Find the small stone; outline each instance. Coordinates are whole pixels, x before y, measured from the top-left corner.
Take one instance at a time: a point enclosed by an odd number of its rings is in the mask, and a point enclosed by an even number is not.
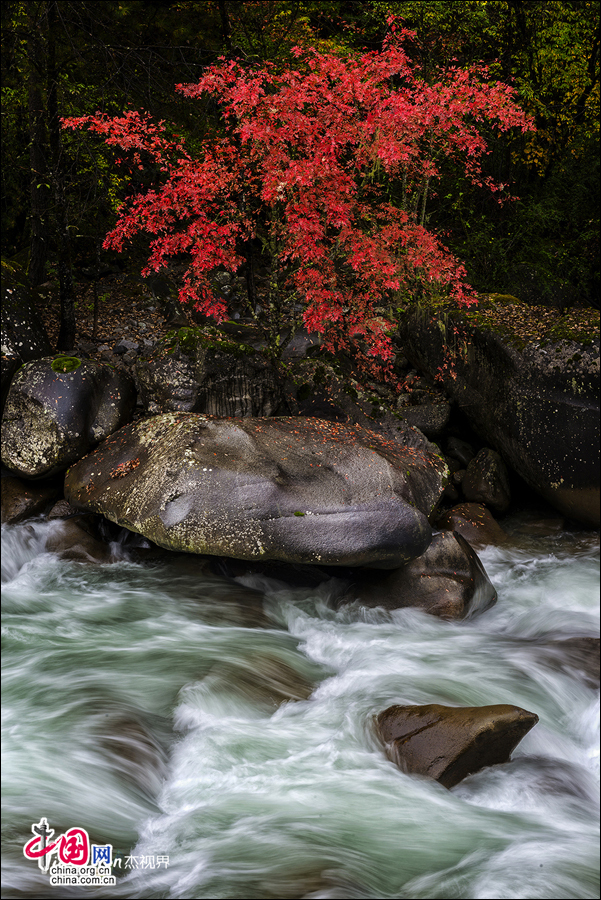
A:
[[[447,442],[447,451],[448,455],[453,457],[458,460],[464,470],[475,455],[475,452],[472,446],[468,443],[456,437],[450,437]]]
[[[130,341],[126,339],[120,339],[114,344],[113,351],[121,356],[130,350],[138,350],[139,344],[135,342]]]
[[[1,504],[1,518],[2,524],[16,524],[42,514],[58,496],[62,490],[58,484],[45,484],[27,482],[15,477],[2,477]]]
[[[62,499],[55,503],[48,515],[48,519],[67,518],[76,514],[79,512],[64,499]]]
[[[432,778],[448,788],[452,788],[466,777],[485,767],[507,762],[513,749],[538,721],[537,715],[513,705],[499,705],[455,708],[434,704],[419,706],[391,706],[376,717],[376,727],[379,735],[385,744],[388,757],[406,772]]]
[[[443,513],[436,520],[436,527],[444,531],[451,530],[459,534],[471,544],[476,546],[489,544],[496,545],[503,543],[508,540],[508,535],[495,520],[488,509],[483,504],[469,503],[462,503]]]
[[[465,498],[469,501],[483,503],[493,510],[501,514],[507,511],[510,504],[510,495],[509,478],[506,466],[498,453],[488,448],[483,448],[469,463],[462,484],[462,488]]]

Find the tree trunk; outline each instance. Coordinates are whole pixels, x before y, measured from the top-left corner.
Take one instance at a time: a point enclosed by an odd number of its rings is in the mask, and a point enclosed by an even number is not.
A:
[[[222,26],[223,39],[229,58],[233,57],[233,49],[231,37],[231,25],[225,0],[219,0],[218,4]]]
[[[61,350],[70,350],[74,348],[76,332],[75,310],[71,261],[71,253],[64,185],[63,159],[58,104],[58,75],[56,63],[56,45],[55,41],[57,13],[56,2],[48,2],[48,65],[47,69],[48,85],[48,109],[49,131],[52,166],[52,180],[58,240],[58,265],[61,317],[57,348]]]
[[[32,286],[37,286],[45,280],[45,271],[48,248],[48,229],[47,214],[49,189],[45,150],[45,113],[40,86],[43,82],[44,65],[42,43],[40,37],[40,19],[34,8],[37,4],[27,3],[27,21],[28,29],[27,42],[28,74],[28,108],[30,176],[30,202],[31,224],[30,256],[28,273]]]

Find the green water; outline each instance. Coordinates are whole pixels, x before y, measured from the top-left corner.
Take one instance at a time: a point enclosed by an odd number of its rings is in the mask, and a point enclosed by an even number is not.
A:
[[[191,566],[142,567],[123,558],[102,567],[62,561],[43,550],[51,522],[2,529],[3,549],[3,897],[274,898],[598,898],[599,695],[574,670],[554,664],[544,649],[551,639],[598,634],[598,541],[590,532],[524,540],[505,549],[487,549],[480,556],[500,596],[496,606],[473,621],[450,624],[409,609],[390,614],[353,606],[335,613],[329,603],[334,586],[296,590],[260,577],[230,585]],[[510,763],[481,771],[448,792],[436,783],[404,774],[388,761],[372,730],[372,716],[392,703],[436,703],[451,705],[516,704],[537,713],[541,720],[517,748]],[[43,815],[58,834],[74,826],[87,829],[93,843],[110,843],[123,861],[115,888],[50,887],[48,876],[22,850]]]

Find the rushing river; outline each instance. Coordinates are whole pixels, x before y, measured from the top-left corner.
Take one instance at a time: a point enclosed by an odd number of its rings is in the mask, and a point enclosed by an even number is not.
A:
[[[2,528],[3,634],[3,897],[284,898],[598,898],[599,693],[548,647],[551,640],[598,635],[599,543],[590,531],[516,536],[511,544],[479,553],[499,596],[497,606],[472,621],[451,624],[409,609],[390,613],[351,606],[336,612],[329,601],[335,587],[293,589],[258,576],[230,585],[186,564],[139,565],[115,545],[118,561],[102,566],[63,561],[43,548],[55,523],[41,521]],[[436,783],[404,774],[388,761],[372,730],[372,716],[392,704],[434,703],[450,705],[516,704],[536,713],[541,721],[518,746],[510,763],[482,770],[449,791]],[[111,844],[121,862],[115,887],[49,887],[49,877],[22,850],[43,816],[57,836],[74,826],[88,831],[92,844]]]

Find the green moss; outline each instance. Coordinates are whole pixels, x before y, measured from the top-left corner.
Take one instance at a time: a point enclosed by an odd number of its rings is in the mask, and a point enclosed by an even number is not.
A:
[[[212,334],[207,328],[191,327],[186,326],[177,330],[172,330],[166,333],[162,347],[158,350],[158,354],[173,354],[178,346],[185,352],[189,354],[194,353],[199,345],[207,349],[211,349],[241,358],[261,352],[247,344],[231,340],[225,337],[216,328]]]
[[[81,365],[81,361],[78,357],[60,356],[54,359],[51,364],[52,370],[56,373],[68,373],[76,370]]]
[[[542,346],[567,340],[589,346],[599,334],[599,310],[575,308],[564,314],[553,308],[525,304],[511,294],[480,294],[478,306],[462,309],[448,299],[423,299],[418,306],[423,312],[439,317],[439,326],[444,333],[448,333],[449,327],[454,323],[467,323],[477,328],[497,334],[510,345],[521,351],[529,344],[536,343]]]

